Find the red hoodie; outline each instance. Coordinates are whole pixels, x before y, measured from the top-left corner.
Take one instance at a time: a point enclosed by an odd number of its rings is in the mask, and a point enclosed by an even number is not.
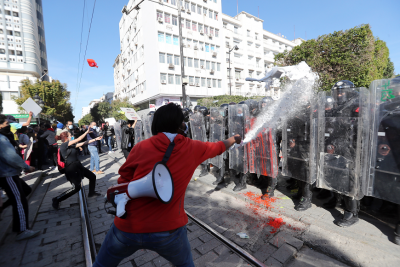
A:
[[[221,154],[226,150],[225,144],[221,141],[216,143],[195,141],[178,134],[174,140],[175,146],[167,165],[173,178],[174,186],[174,192],[172,201],[168,204],[163,204],[157,199],[145,197],[130,200],[126,206],[127,216],[125,219],[115,218],[114,222],[117,228],[122,231],[132,233],[147,233],[168,231],[176,229],[187,224],[188,220],[186,213],[184,211],[184,202],[185,192],[195,170],[203,161]],[[162,160],[171,141],[162,132],[155,136],[140,142],[133,147],[126,161],[119,170],[120,177],[118,183],[124,183],[140,179],[149,173],[153,168],[156,163]]]

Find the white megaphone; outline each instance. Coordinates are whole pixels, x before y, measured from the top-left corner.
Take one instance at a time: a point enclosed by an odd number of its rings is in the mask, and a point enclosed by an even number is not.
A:
[[[158,162],[154,167],[152,171],[144,177],[142,178],[128,183],[120,184],[110,187],[107,191],[107,201],[111,203],[116,209],[116,213],[115,215],[121,218],[125,218],[126,214],[125,207],[128,201],[135,198],[148,197],[156,198],[166,205],[172,200],[174,189],[173,180],[169,170],[163,162]]]

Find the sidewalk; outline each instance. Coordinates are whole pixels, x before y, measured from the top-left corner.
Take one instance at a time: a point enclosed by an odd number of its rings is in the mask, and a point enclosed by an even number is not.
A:
[[[394,229],[390,226],[364,213],[360,213],[360,221],[357,225],[347,228],[340,228],[332,222],[341,216],[341,211],[338,209],[327,210],[320,207],[321,202],[314,198],[312,208],[303,212],[294,211],[294,200],[291,199],[291,194],[286,189],[286,179],[282,177],[278,180],[278,184],[274,198],[267,202],[268,208],[260,207],[266,204],[259,200],[261,193],[259,189],[253,186],[247,185],[247,189],[240,192],[233,192],[234,183],[225,187],[220,185],[216,186],[211,184],[217,179],[210,174],[201,178],[193,179],[189,186],[195,192],[200,192],[206,197],[219,191],[234,197],[237,199],[246,201],[249,205],[246,211],[240,211],[244,214],[256,210],[257,213],[260,210],[265,213],[270,212],[274,214],[269,216],[282,218],[285,225],[295,225],[301,231],[291,231],[289,238],[296,238],[306,245],[333,257],[352,266],[400,266],[400,247],[392,243]],[[250,240],[245,244],[238,244],[242,246],[255,244],[258,240]],[[198,177],[200,171],[196,170],[194,177]],[[237,203],[229,203],[234,209]],[[248,221],[246,228],[250,224],[255,222]],[[203,211],[199,215],[204,216]],[[258,210],[253,207],[259,207]]]

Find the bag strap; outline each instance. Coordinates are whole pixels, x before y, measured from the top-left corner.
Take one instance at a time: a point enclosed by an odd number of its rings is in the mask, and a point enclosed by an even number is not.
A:
[[[168,147],[165,154],[163,159],[162,162],[164,164],[166,164],[170,157],[174,148],[175,144],[174,142],[171,142]]]

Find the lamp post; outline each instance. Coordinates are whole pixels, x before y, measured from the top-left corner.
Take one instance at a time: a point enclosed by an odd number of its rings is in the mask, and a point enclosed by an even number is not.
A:
[[[229,50],[229,73],[230,77],[229,75],[230,83],[230,96],[231,94],[231,90],[232,84],[231,79],[232,81],[231,74],[231,53],[234,49],[235,51],[239,50],[239,48],[236,44],[232,49]]]

